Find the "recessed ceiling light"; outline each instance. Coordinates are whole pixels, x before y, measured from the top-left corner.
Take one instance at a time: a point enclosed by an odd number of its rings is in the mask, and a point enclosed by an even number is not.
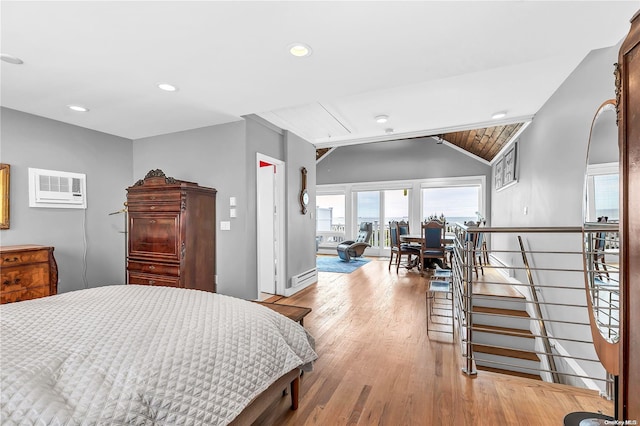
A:
[[[289,46],[289,51],[291,55],[298,57],[306,57],[311,55],[312,51],[311,47],[303,43],[294,43]]]
[[[176,91],[179,89],[177,87],[168,83],[158,83],[157,85],[160,89],[165,91],[172,92]]]
[[[379,115],[375,117],[375,121],[380,124],[383,124],[387,122],[389,117],[386,115]]]
[[[89,110],[88,108],[78,105],[67,105],[68,108],[74,111],[79,112],[88,112]]]
[[[495,112],[491,117],[493,119],[497,119],[504,118],[507,114],[507,112],[505,111]]]
[[[5,54],[0,54],[0,60],[1,60],[8,63],[19,65],[25,63],[19,58],[11,55]]]

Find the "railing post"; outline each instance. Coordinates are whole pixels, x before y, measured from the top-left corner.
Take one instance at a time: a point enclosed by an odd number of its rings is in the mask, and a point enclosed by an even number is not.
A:
[[[472,330],[473,322],[472,316],[473,302],[473,285],[472,281],[473,273],[473,245],[472,241],[466,241],[464,250],[465,254],[463,267],[464,275],[463,281],[465,286],[464,289],[465,294],[464,307],[466,314],[466,331],[465,335],[466,341],[466,364],[462,371],[467,375],[475,375],[477,372],[474,367],[473,356]]]
[[[556,366],[554,357],[552,354],[552,349],[542,312],[538,298],[536,285],[535,285],[524,246],[521,236],[517,236],[524,264],[526,270],[535,311],[536,319],[539,325],[540,333],[542,337],[542,342],[551,374],[553,383],[560,383],[559,375]]]

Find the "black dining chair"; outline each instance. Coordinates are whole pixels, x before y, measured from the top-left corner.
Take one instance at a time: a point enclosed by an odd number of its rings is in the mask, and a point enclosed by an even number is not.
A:
[[[405,235],[405,233],[401,233],[401,229],[397,221],[393,221],[389,223],[390,235],[390,243],[391,247],[390,260],[388,268],[390,270],[395,255],[396,258],[396,272],[399,272],[399,268],[402,260],[402,256],[406,255],[408,258],[405,265],[410,268],[412,267],[411,257],[413,256],[420,257],[420,250],[407,244],[403,244],[400,239],[400,235]],[[408,233],[408,224],[407,226],[407,235]]]
[[[443,243],[443,223],[436,220],[421,223],[421,231],[422,237],[420,254],[422,267],[421,275],[431,263],[441,261],[440,267],[444,267],[447,253]]]

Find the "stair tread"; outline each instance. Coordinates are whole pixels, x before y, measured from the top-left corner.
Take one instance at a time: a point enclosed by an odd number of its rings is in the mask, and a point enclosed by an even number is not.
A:
[[[541,381],[542,379],[540,375],[533,374],[516,371],[508,370],[480,365],[476,365],[477,369],[480,370],[503,374],[531,379]]]
[[[474,324],[472,328],[473,331],[492,333],[512,336],[516,337],[520,337],[533,339],[534,337],[530,330],[520,329],[490,325],[478,324]]]
[[[486,307],[482,306],[473,306],[473,314],[495,314],[511,316],[519,317],[524,318],[530,318],[529,314],[525,311],[501,308]]]
[[[504,348],[498,348],[490,346],[479,344],[473,344],[473,351],[476,352],[507,357],[533,361],[539,362],[540,361],[536,353],[528,351],[514,349]]]

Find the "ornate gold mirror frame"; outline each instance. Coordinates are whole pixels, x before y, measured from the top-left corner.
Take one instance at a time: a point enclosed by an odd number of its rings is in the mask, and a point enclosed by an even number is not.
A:
[[[0,163],[0,229],[9,229],[9,225],[10,199],[10,165],[8,164]]]

